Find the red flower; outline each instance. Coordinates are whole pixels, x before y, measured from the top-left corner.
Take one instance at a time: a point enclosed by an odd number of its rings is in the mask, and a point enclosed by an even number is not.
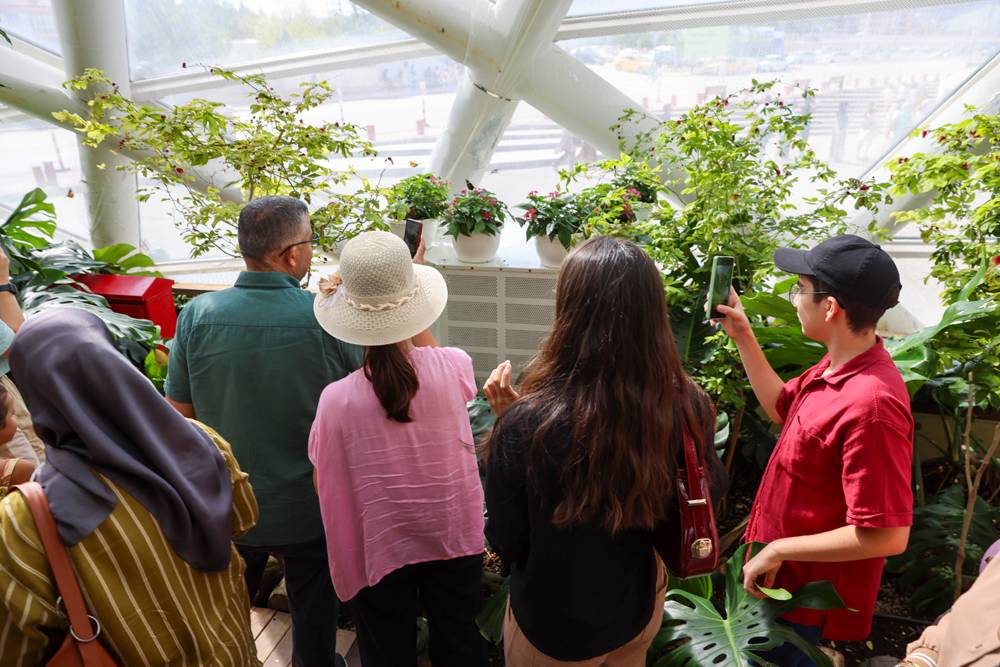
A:
[[[626,217],[630,219],[634,217],[634,213],[632,207],[628,204],[623,205],[623,212]]]
[[[868,191],[870,188],[870,186],[866,184],[862,184],[860,187],[861,191]]]
[[[487,211],[482,211],[481,214],[484,219],[489,220],[493,217],[491,213]]]
[[[525,217],[533,219],[537,214],[537,209],[533,208],[531,208],[526,212]]]
[[[924,138],[927,136],[928,132],[927,130],[923,130],[921,133],[921,137]]]
[[[992,261],[994,266],[1000,266],[1000,255],[994,257]]]
[[[184,173],[184,169],[181,167],[176,167],[175,170],[178,174],[182,174]]]
[[[492,206],[496,206],[497,205],[497,201],[496,199],[492,199],[491,198],[490,203]]]
[[[738,200],[739,198],[739,194],[735,193],[734,192],[731,196],[731,198],[734,202]]]

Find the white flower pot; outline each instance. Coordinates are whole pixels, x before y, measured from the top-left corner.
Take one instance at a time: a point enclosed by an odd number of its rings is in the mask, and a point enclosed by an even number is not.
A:
[[[495,256],[500,244],[500,230],[494,235],[489,235],[478,233],[468,236],[461,235],[452,239],[458,261],[466,263],[472,263],[476,264],[490,262]]]
[[[398,221],[390,219],[386,221],[392,233],[402,239],[404,238],[405,228],[405,221]]]
[[[552,240],[545,236],[537,236],[533,239],[535,244],[536,252],[543,266],[551,268],[559,268],[562,262],[568,254],[568,251],[558,239]]]

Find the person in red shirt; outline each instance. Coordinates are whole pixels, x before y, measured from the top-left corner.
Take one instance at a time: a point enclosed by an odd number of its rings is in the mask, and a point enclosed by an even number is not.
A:
[[[796,308],[804,335],[823,344],[828,351],[821,361],[803,374],[784,383],[769,364],[754,335],[735,290],[731,294],[729,306],[721,306],[723,328],[735,342],[755,394],[767,415],[783,429],[768,463],[750,515],[744,540],[766,542],[767,546],[744,565],[744,589],[760,598],[756,585],[794,590],[809,581],[830,580],[849,608],[829,611],[798,609],[782,619],[807,639],[861,640],[868,636],[885,557],[905,551],[912,517],[911,467],[914,429],[908,392],[899,372],[874,329],[881,315],[897,303],[901,286],[896,265],[883,249],[857,236],[841,234],[807,251],[780,247],[773,255],[776,267],[799,276],[788,295]],[[773,663],[798,667],[814,663],[790,643],[766,656]]]

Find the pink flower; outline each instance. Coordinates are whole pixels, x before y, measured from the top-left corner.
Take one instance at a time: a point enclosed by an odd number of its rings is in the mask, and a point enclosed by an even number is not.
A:
[[[497,205],[497,201],[496,199],[492,199],[491,198],[490,203],[492,206],[496,206]]]
[[[537,209],[533,208],[531,208],[526,212],[525,217],[533,219],[537,214]]]
[[[532,190],[532,191],[528,193],[529,198],[530,197],[535,196],[539,193],[538,192],[537,190]]]
[[[640,198],[641,194],[638,189],[634,188],[628,188],[628,193],[632,196],[636,198]]]
[[[558,191],[553,191],[548,194],[549,198],[557,198],[559,195]]]
[[[464,195],[467,194],[467,190],[466,189],[462,189],[460,192],[460,194]]]

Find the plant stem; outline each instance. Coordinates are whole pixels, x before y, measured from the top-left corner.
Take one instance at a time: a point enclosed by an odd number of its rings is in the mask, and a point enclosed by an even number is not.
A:
[[[970,373],[966,425],[963,445],[965,449],[965,470],[968,495],[958,547],[955,566],[955,587],[953,596],[956,601],[961,594],[963,585],[963,569],[966,552],[966,546],[980,486],[983,477],[997,449],[1000,445],[1000,424],[995,428],[991,445],[977,471],[974,480],[971,473],[972,462],[971,433],[974,391],[972,381],[974,374]]]

